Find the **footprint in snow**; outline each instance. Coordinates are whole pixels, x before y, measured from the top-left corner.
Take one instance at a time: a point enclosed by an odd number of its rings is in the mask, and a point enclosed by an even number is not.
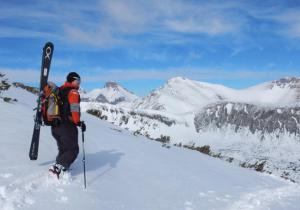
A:
[[[205,193],[206,192],[202,192],[198,193],[198,195],[200,198],[201,199],[208,199],[209,202],[217,202],[215,201],[224,202],[230,202],[231,196],[227,194],[225,195],[216,194],[215,191],[211,190],[210,190]]]
[[[2,173],[1,175],[0,173],[0,177],[4,178],[8,178],[12,177],[12,174],[10,173]]]
[[[192,202],[188,201],[186,201],[185,204],[185,210],[193,210],[192,205],[193,205]]]
[[[205,197],[206,195],[206,193],[200,192],[199,195],[201,197]]]
[[[64,196],[63,196],[56,200],[57,202],[64,203],[68,202],[68,197]]]

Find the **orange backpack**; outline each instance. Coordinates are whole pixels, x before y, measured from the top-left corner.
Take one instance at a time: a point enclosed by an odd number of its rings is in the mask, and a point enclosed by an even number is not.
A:
[[[52,82],[48,82],[45,86],[43,90],[42,104],[41,108],[42,112],[42,116],[44,124],[45,125],[49,126],[53,126],[58,125],[61,119],[60,112],[61,102],[62,104],[59,92],[59,88]]]

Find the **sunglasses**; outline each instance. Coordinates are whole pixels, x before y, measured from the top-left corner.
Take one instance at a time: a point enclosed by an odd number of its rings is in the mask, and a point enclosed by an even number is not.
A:
[[[79,85],[81,83],[81,79],[77,77],[74,77],[75,81],[74,79],[75,82],[76,80]]]

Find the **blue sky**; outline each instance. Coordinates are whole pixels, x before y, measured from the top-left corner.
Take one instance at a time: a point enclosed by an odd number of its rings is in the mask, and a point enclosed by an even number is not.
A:
[[[62,83],[68,71],[77,71],[82,77],[82,87],[87,90],[102,87],[106,81],[115,81],[121,84],[138,95],[143,96],[163,84],[167,80],[176,76],[181,76],[196,80],[222,84],[234,88],[245,88],[263,82],[281,78],[287,76],[300,76],[300,1],[264,0],[219,1],[183,0],[112,0],[62,1],[58,0],[46,1],[30,0],[8,1],[0,0],[0,72],[5,72],[16,80],[27,84],[36,85],[39,80],[39,72],[41,61],[41,49],[46,41],[53,41],[55,48],[50,78],[53,82]]]

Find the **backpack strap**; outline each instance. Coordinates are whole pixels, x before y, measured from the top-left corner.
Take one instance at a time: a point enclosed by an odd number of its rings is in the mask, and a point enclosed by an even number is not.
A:
[[[62,122],[71,122],[71,121],[76,124],[77,123],[80,121],[80,96],[77,90],[72,87],[62,87],[64,88],[60,88],[60,92],[61,106],[60,111],[61,109],[61,116]]]
[[[60,94],[61,103],[61,107],[60,108],[61,112],[60,113],[62,122],[70,122],[69,117],[71,117],[70,105],[69,103],[68,96],[69,92],[74,88],[68,87],[64,88],[60,88],[59,94]]]

